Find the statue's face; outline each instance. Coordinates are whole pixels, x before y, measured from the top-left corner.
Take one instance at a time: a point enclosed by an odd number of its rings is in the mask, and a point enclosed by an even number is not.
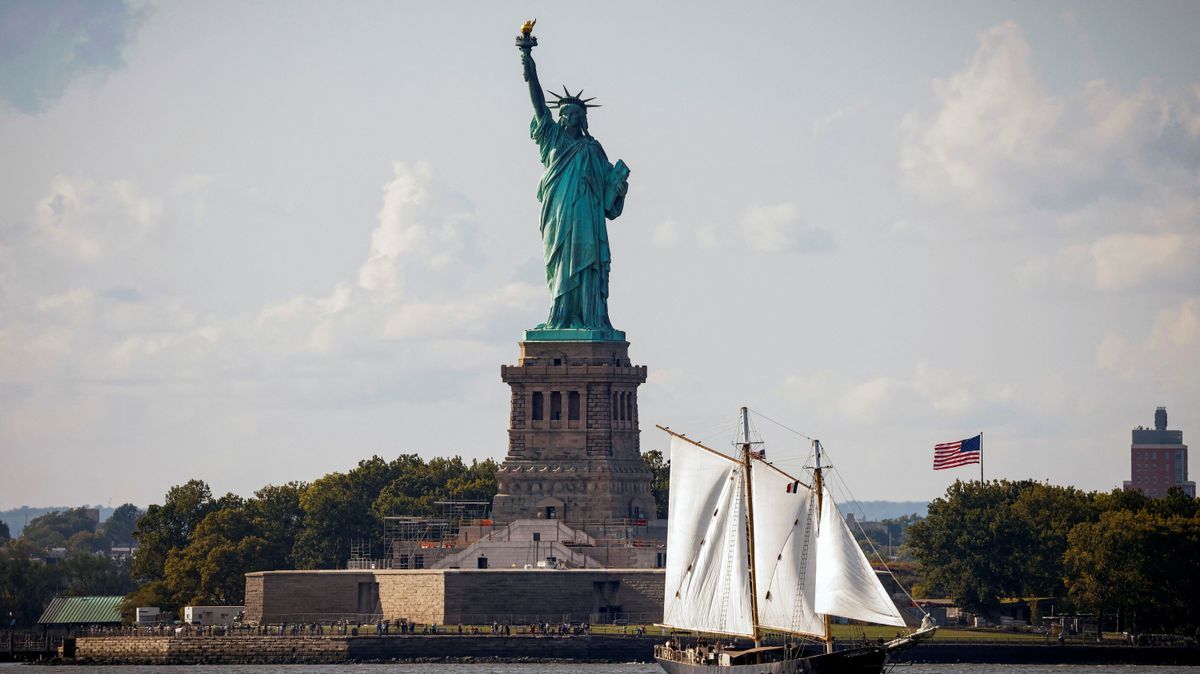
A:
[[[576,105],[568,105],[561,108],[559,112],[559,124],[564,130],[582,129],[584,122],[586,113]]]

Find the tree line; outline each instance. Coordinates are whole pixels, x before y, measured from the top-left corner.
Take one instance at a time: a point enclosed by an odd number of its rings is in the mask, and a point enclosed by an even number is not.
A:
[[[1111,617],[1121,630],[1192,633],[1200,619],[1194,607],[1200,604],[1200,502],[1175,488],[1162,499],[1149,498],[1136,491],[1089,492],[1032,481],[957,482],[930,504],[927,518],[909,526],[907,543],[921,571],[917,595],[951,597],[959,606],[986,616],[996,616],[1003,599],[1056,598],[1058,613],[1077,612]]]
[[[55,595],[73,596],[126,594],[133,589],[128,556],[115,556],[110,553],[114,547],[130,547],[133,543],[133,532],[141,510],[132,504],[123,504],[104,523],[98,523],[92,519],[87,508],[75,508],[47,513],[31,520],[16,539],[10,539],[8,527],[0,523],[0,614],[6,627],[11,624],[26,626],[36,623],[43,609]]]
[[[465,462],[459,457],[424,460],[410,453],[389,461],[373,455],[346,472],[333,472],[313,481],[264,486],[247,499],[231,493],[215,498],[206,482],[195,480],[169,488],[162,501],[142,511],[127,503],[99,526],[80,508],[35,517],[16,540],[8,540],[7,528],[0,528],[0,615],[31,625],[53,595],[124,594],[127,615],[137,606],[155,606],[177,612],[182,606],[200,604],[238,605],[244,602],[245,573],[263,570],[345,568],[354,540],[381,545],[386,515],[436,515],[436,500],[491,500],[496,491],[495,460]],[[926,519],[905,518],[906,552],[916,564],[900,564],[916,595],[951,597],[961,607],[983,615],[996,616],[1003,600],[1037,597],[1058,599],[1058,612],[1074,611],[1114,616],[1120,628],[1147,631],[1191,631],[1198,620],[1193,608],[1200,599],[1200,502],[1176,490],[1164,499],[1150,499],[1137,492],[1098,493],[1030,481],[957,482],[930,504]],[[660,518],[667,515],[670,465],[657,450],[644,453]],[[136,542],[138,551],[131,561],[98,553]],[[55,565],[42,562],[48,548],[66,548],[66,556]]]
[[[341,568],[347,564],[353,540],[373,544],[375,553],[381,553],[385,515],[435,515],[437,500],[490,500],[496,491],[495,460],[464,462],[460,457],[424,459],[408,453],[390,461],[374,456],[346,472],[332,472],[310,483],[297,482],[264,486],[247,499],[230,493],[215,499],[208,484],[198,479],[170,488],[161,504],[151,505],[138,522],[133,535],[139,546],[130,572],[138,588],[127,596],[123,608],[128,615],[138,606],[154,606],[177,612],[184,605],[241,605],[244,601],[245,573],[264,570]]]

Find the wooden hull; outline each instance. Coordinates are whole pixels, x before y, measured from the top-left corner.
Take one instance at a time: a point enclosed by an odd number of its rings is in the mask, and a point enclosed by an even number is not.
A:
[[[723,666],[719,665],[686,663],[655,657],[658,663],[667,674],[881,674],[884,670],[887,660],[887,650],[881,647],[867,647],[826,654],[822,654],[801,658],[754,664]]]

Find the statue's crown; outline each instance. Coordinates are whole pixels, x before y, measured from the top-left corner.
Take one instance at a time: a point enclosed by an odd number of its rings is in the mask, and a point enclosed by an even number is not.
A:
[[[576,105],[582,108],[590,108],[603,107],[599,104],[593,105],[589,103],[593,98],[582,99],[583,90],[572,96],[569,91],[564,85],[564,95],[560,95],[550,90],[546,91],[557,99],[546,103],[549,107],[560,108],[566,105]]]

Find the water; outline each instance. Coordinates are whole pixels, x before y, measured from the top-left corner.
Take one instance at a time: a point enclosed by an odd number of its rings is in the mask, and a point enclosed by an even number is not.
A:
[[[101,671],[107,674],[146,674],[161,672],[171,674],[255,674],[262,672],[275,674],[662,674],[662,670],[653,664],[586,664],[578,663],[516,664],[417,664],[326,665],[162,666],[107,666],[101,667],[0,665],[0,670],[30,674],[54,672],[77,674],[84,671]],[[947,665],[903,665],[893,668],[893,674],[1061,674],[1173,674],[1181,670],[1175,667],[1113,665],[1109,666],[1087,665],[1012,665],[951,664]]]

